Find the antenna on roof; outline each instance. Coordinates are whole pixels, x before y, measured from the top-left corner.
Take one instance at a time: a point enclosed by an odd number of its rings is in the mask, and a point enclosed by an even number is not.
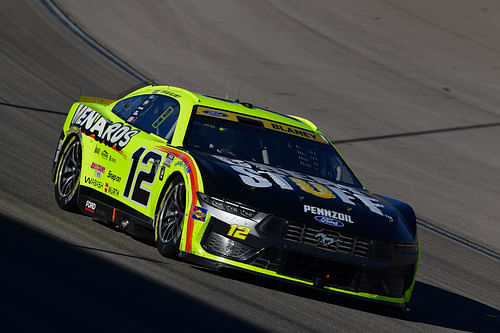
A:
[[[234,101],[237,103],[239,103],[239,99],[241,90],[241,86],[242,86],[241,82],[240,82],[238,91],[236,100]]]

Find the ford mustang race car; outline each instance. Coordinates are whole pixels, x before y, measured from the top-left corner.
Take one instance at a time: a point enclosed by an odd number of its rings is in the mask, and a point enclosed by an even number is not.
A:
[[[420,251],[417,235],[415,214],[410,206],[402,202],[368,192],[326,136],[311,122],[301,117],[281,114],[246,103],[202,95],[170,86],[147,85],[115,101],[84,96],[71,107],[63,127],[53,162],[53,177],[56,201],[62,209],[78,210],[98,220],[106,221],[137,237],[153,237],[160,253],[167,257],[178,257],[214,268],[226,267],[245,270],[321,289],[403,307],[407,306],[414,286]]]

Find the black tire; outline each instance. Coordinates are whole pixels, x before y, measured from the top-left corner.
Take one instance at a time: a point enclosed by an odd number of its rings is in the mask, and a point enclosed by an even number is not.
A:
[[[64,210],[77,211],[77,196],[80,179],[82,153],[79,139],[75,136],[74,136],[69,139],[59,159],[56,171],[55,182],[55,196],[57,204]]]
[[[155,230],[155,240],[157,249],[163,256],[171,258],[177,258],[179,251],[179,247],[182,234],[183,224],[186,211],[186,191],[184,182],[182,176],[176,176],[169,185],[164,195],[158,212],[156,217]]]

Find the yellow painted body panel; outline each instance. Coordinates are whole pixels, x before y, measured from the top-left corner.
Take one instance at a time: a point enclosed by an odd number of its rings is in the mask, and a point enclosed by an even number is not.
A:
[[[308,285],[313,283],[278,274],[275,272],[210,254],[201,247],[201,242],[210,220],[210,215],[203,221],[192,218],[193,209],[199,203],[196,197],[196,192],[203,192],[203,180],[195,160],[181,148],[193,110],[197,106],[204,106],[197,111],[214,110],[226,113],[228,120],[238,121],[238,115],[253,119],[264,120],[265,127],[275,130],[325,143],[331,144],[311,121],[295,116],[290,117],[262,109],[246,107],[242,105],[196,94],[180,88],[165,86],[147,86],[131,93],[123,98],[146,94],[162,94],[178,101],[181,110],[171,142],[156,135],[141,131],[128,124],[110,111],[118,101],[93,97],[82,96],[79,103],[73,104],[64,125],[62,142],[66,142],[69,137],[73,135],[80,137],[82,149],[82,163],[80,185],[88,187],[112,198],[151,219],[153,224],[162,193],[172,176],[177,174],[183,177],[186,187],[186,208],[180,250],[211,260],[258,273]],[[402,298],[394,298],[327,287],[325,289],[355,296],[399,304],[409,302],[415,280]],[[110,128],[111,124],[117,128],[113,133],[106,134],[106,130]],[[83,128],[96,130],[97,134],[89,135]],[[101,118],[108,119],[106,124],[103,120],[99,124]],[[119,141],[113,139],[121,134]],[[152,179],[144,179],[154,174]]]

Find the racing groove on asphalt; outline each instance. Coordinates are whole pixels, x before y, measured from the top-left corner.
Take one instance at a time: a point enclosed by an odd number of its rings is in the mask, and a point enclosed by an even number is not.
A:
[[[60,211],[54,202],[50,177],[50,165],[58,135],[67,109],[82,87],[113,94],[138,82],[111,63],[68,31],[44,6],[37,2],[5,1],[0,6],[2,85],[0,96],[2,120],[0,126],[2,163],[0,195],[1,256],[4,267],[1,279],[2,297],[2,324],[10,331],[42,329],[81,331],[113,329],[167,328],[192,331],[207,328],[233,329],[237,327],[243,331],[298,331],[321,332],[338,330],[375,331],[419,331],[455,329],[473,331],[496,331],[500,325],[498,262],[440,236],[421,229],[422,260],[411,311],[403,315],[371,305],[241,273],[215,273],[183,263],[162,258],[151,245],[133,239],[85,217]]]

